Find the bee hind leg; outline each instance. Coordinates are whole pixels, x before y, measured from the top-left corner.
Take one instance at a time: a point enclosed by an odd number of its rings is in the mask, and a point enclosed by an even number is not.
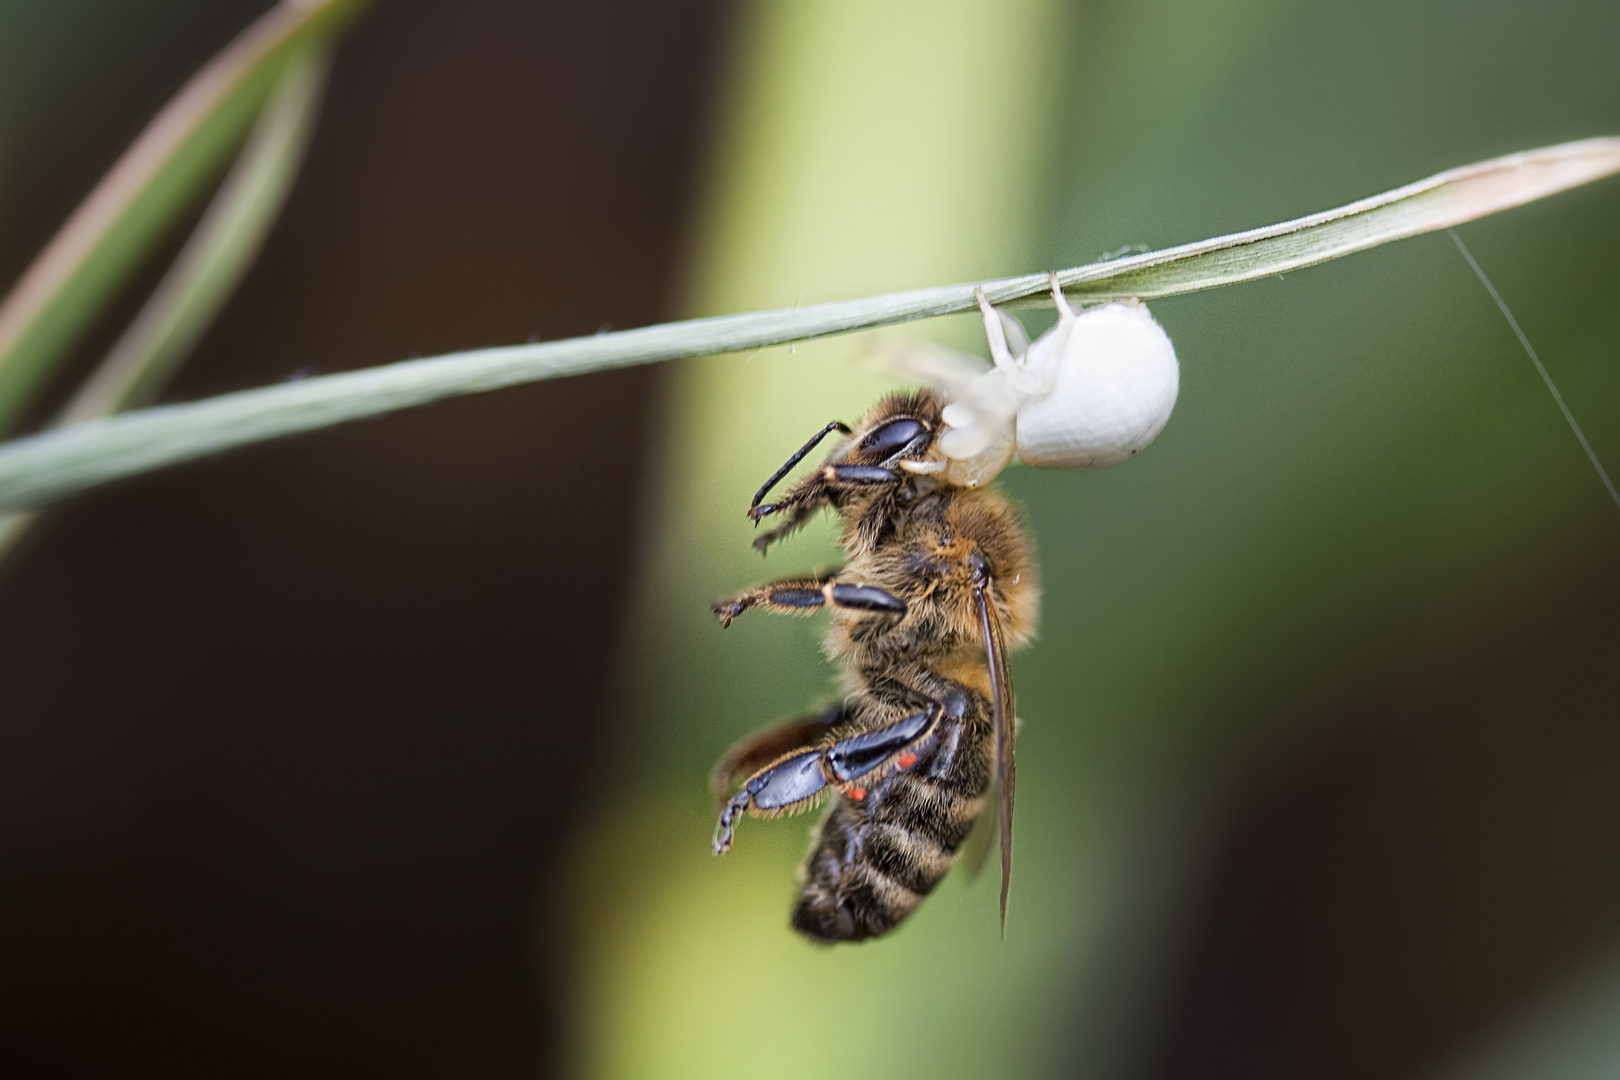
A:
[[[822,768],[822,751],[814,747],[807,747],[789,754],[751,777],[722,808],[714,839],[714,854],[724,854],[732,845],[736,823],[746,813],[775,815],[801,808],[819,795],[828,784]]]
[[[857,802],[865,796],[863,782],[870,783],[895,770],[911,768],[928,745],[946,711],[942,703],[934,702],[922,711],[913,713],[888,726],[852,735],[836,742],[825,751],[828,773]]]
[[[911,768],[949,710],[945,703],[934,702],[927,708],[884,727],[851,735],[827,746],[805,745],[787,752],[749,778],[722,806],[714,840],[714,853],[723,855],[732,845],[737,822],[743,815],[774,816],[805,808],[831,784],[858,802],[866,797],[866,785],[896,769]],[[767,731],[740,744],[741,755],[756,751],[762,756],[767,741],[779,735],[786,738],[801,720]],[[717,777],[721,768],[741,764],[738,749],[717,765]]]
[[[834,706],[819,714],[796,718],[755,733],[734,744],[716,764],[711,774],[711,788],[723,804],[732,786],[741,777],[748,776],[796,750],[820,745],[833,727],[847,718],[843,706]]]

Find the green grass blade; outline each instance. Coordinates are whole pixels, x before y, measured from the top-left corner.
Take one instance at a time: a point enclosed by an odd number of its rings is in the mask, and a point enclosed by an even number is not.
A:
[[[1064,272],[1059,275],[1067,293],[1079,299],[1148,298],[1185,293],[1285,273],[1396,240],[1447,228],[1553,194],[1620,171],[1620,137],[1585,140],[1516,154],[1454,169],[1349,205],[1280,224]]]
[[[0,445],[0,511],[33,507],[108,481],[252,443],[463,395],[546,379],[683,357],[747,349],[912,321],[972,309],[975,285],[964,284],[798,308],[700,319],[535,345],[485,349],[386,365],[128,414]],[[1535,150],[1459,169],[1351,205],[1270,227],[1059,273],[1078,297],[1165,296],[1265,277],[1470,220],[1620,171],[1620,138],[1603,138]],[[984,283],[985,293],[996,303],[1038,298],[1048,287],[1045,274]]]
[[[367,0],[284,0],[238,37],[185,85],[95,188],[0,303],[0,432],[13,428],[55,364],[91,328],[95,317],[172,223],[216,173],[251,124],[288,60],[345,26]]]
[[[317,116],[329,58],[325,49],[319,49],[291,60],[264,108],[237,161],[172,266],[134,320],[57,419],[60,427],[108,416],[149,398],[175,371],[216,316],[255,259],[293,184]],[[0,561],[6,559],[39,518],[38,511],[0,515]]]
[[[237,161],[173,265],[138,315],[66,408],[58,423],[63,426],[85,422],[124,410],[149,399],[173,373],[213,320],[255,259],[293,184],[313,129],[328,65],[325,49],[293,59],[282,76]]]

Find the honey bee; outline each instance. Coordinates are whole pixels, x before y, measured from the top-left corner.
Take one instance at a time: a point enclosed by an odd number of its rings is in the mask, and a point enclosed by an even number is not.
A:
[[[845,698],[833,708],[759,732],[735,745],[716,765],[712,780],[722,803],[714,844],[716,855],[729,851],[741,816],[771,817],[800,812],[830,799],[801,872],[802,887],[790,919],[795,929],[821,942],[858,941],[884,934],[904,920],[947,873],[993,793],[1001,859],[1000,915],[1004,928],[1010,880],[1015,783],[1014,696],[1005,653],[1031,640],[1040,603],[1031,543],[1017,511],[987,484],[1016,457],[1040,467],[1092,469],[1128,459],[1152,441],[1167,421],[1177,395],[1180,371],[1168,336],[1138,300],[1075,312],[1053,273],[1049,282],[1059,323],[1032,344],[1018,323],[977,295],[994,364],[938,353],[914,357],[909,370],[938,387],[884,397],[855,427],[831,421],[760,487],[747,514],[755,522],[779,514],[782,522],[753,542],[763,552],[828,506],[841,517],[845,566],[829,574],[771,582],[713,606],[724,627],[751,607],[792,614],[832,610],[825,651],[844,666]],[[822,465],[771,504],[763,500],[791,469],[835,431],[842,436]]]
[[[746,775],[721,812],[714,845],[717,855],[729,849],[740,816],[771,817],[805,810],[831,797],[802,872],[803,887],[791,917],[795,930],[822,941],[857,941],[884,934],[909,915],[946,874],[995,788],[1001,850],[1003,921],[1010,878],[1014,773],[1013,693],[1005,652],[1030,640],[1039,599],[1029,538],[1012,505],[989,488],[960,486],[948,479],[938,444],[945,401],[928,389],[884,397],[854,428],[831,422],[787,462],[756,495],[748,516],[782,515],[783,523],[755,540],[761,550],[801,526],[822,507],[834,508],[842,520],[846,565],[835,573],[771,582],[714,606],[724,626],[752,607],[798,615],[829,607],[833,615],[825,650],[844,665],[846,697],[827,712],[769,729],[739,743],[717,765],[714,776],[723,791]],[[844,436],[821,467],[769,505],[763,499],[785,473],[835,430]]]

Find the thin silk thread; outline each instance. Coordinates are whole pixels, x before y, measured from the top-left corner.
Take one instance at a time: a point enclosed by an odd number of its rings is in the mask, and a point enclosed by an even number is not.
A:
[[[1553,397],[1601,480],[1616,504],[1620,507],[1620,493],[1606,472],[1541,360],[1508,307],[1484,271],[1454,229],[1447,230],[1459,250],[1501,311]]]

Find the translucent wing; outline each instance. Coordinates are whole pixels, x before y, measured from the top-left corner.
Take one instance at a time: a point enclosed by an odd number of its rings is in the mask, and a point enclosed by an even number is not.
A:
[[[992,595],[993,586],[989,582],[975,588],[974,593],[990,676],[995,757],[995,807],[1000,845],[1002,877],[1000,896],[1000,915],[1004,934],[1007,903],[1010,884],[1012,848],[1012,822],[1015,792],[1015,730],[1012,686],[1007,664],[1004,638]]]
[[[976,882],[983,870],[995,841],[996,823],[999,816],[993,809],[1000,788],[993,782],[987,794],[987,801],[990,805],[990,813],[981,813],[961,848],[957,864],[959,873],[968,883]],[[1022,724],[1021,719],[1015,717],[1013,724],[1014,735]]]
[[[976,881],[983,870],[993,843],[995,814],[993,810],[989,813],[981,813],[962,847],[958,861],[959,873],[969,882]],[[995,789],[993,784],[989,796],[992,801],[995,797]]]

